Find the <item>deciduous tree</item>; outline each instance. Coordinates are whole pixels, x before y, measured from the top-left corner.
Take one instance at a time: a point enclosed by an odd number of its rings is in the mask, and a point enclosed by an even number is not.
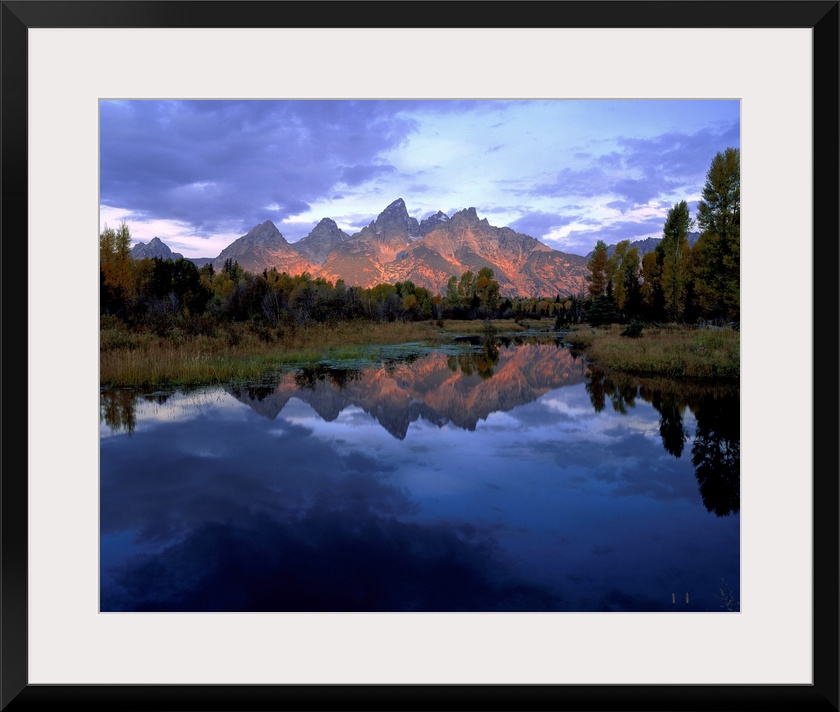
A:
[[[586,278],[589,284],[589,293],[593,298],[597,298],[605,294],[607,285],[607,265],[608,261],[607,252],[607,247],[605,241],[599,240],[596,244],[594,252],[587,265],[588,269],[588,273]]]
[[[661,281],[662,266],[659,260],[659,255],[655,250],[645,254],[642,258],[642,280],[641,290],[646,318],[653,320],[658,320],[664,317],[664,300]]]
[[[500,289],[499,284],[494,278],[494,273],[492,269],[488,267],[482,267],[478,273],[476,284],[475,293],[478,298],[480,308],[486,313],[495,313],[498,308],[500,296]]]
[[[132,259],[130,253],[131,242],[130,229],[123,220],[117,230],[110,228],[106,224],[99,238],[100,254],[100,269],[101,297],[105,311],[115,310],[119,311],[125,308],[127,301],[135,296],[135,278]]]
[[[656,249],[661,267],[661,283],[665,309],[669,319],[674,322],[682,321],[685,313],[686,297],[690,275],[690,249],[687,237],[692,223],[686,201],[679,201],[668,213],[663,230],[663,237]]]

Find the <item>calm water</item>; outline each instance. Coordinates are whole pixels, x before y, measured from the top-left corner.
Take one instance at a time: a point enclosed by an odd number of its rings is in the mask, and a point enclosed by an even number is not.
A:
[[[122,390],[101,393],[101,611],[717,611],[736,610],[739,597],[739,394],[737,388],[708,389],[662,380],[641,383],[603,375],[555,344],[508,345],[457,354],[433,353],[359,369],[310,368],[259,386],[145,394]]]

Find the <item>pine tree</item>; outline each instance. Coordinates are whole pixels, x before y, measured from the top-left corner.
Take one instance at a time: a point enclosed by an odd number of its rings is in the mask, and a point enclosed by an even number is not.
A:
[[[717,153],[711,164],[702,193],[702,199],[699,203],[697,221],[702,232],[696,248],[697,264],[697,292],[702,306],[709,316],[735,319],[739,318],[740,302],[740,151],[736,148],[728,148],[722,153]]]
[[[638,248],[634,247],[625,253],[619,266],[615,292],[617,308],[627,317],[634,318],[639,315],[641,307],[640,262]]]

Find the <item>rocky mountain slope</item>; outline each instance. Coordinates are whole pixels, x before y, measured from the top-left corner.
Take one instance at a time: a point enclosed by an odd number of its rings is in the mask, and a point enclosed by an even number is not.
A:
[[[223,250],[213,262],[213,268],[220,271],[228,259],[234,260],[244,269],[255,274],[273,267],[294,275],[311,270],[311,264],[299,251],[289,244],[274,224],[270,220],[254,227],[245,235],[236,240]]]
[[[331,218],[323,218],[307,236],[290,244],[270,220],[256,226],[225,248],[212,262],[215,269],[221,269],[227,259],[234,259],[246,270],[256,273],[272,268],[295,275],[305,271],[316,277],[366,287],[409,280],[434,292],[444,292],[449,279],[470,270],[476,273],[483,267],[491,268],[504,296],[547,296],[575,294],[584,292],[587,258],[555,250],[534,238],[505,227],[495,227],[477,215],[475,208],[467,208],[450,216],[440,211],[420,221],[410,216],[402,198],[391,203],[368,225],[352,236],[343,232]]]
[[[139,242],[131,248],[130,254],[134,259],[155,258],[176,260],[183,257],[181,253],[173,252],[159,237],[155,237],[147,243]]]

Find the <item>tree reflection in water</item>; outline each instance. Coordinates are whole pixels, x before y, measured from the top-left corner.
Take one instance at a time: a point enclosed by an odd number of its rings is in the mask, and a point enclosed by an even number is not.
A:
[[[133,433],[136,426],[136,409],[138,400],[142,399],[148,402],[160,404],[166,403],[171,394],[163,392],[157,392],[146,394],[130,389],[111,389],[101,388],[100,393],[100,423],[105,423],[111,429],[112,433],[121,432]]]
[[[100,423],[105,422],[113,432],[125,431],[132,434],[136,426],[136,405],[139,394],[135,391],[124,389],[100,389]]]
[[[685,444],[690,437],[683,422],[683,414],[687,407],[693,414],[697,423],[691,452],[695,473],[703,503],[708,511],[720,516],[738,513],[740,508],[740,394],[737,384],[706,384],[661,378],[655,379],[635,378],[589,366],[586,388],[595,412],[603,410],[608,395],[616,412],[625,413],[637,395],[653,406],[660,416],[660,434],[663,446],[667,452],[677,458],[681,457]]]
[[[736,609],[739,580],[739,387],[634,378],[598,371],[555,342],[518,344],[493,338],[437,351],[409,362],[397,359],[357,371],[320,366],[277,374],[276,380],[152,394],[128,390],[101,390],[101,598],[103,610],[540,611],[670,611],[673,591],[690,591],[695,610]],[[732,597],[717,599],[718,582],[733,582]]]
[[[738,395],[729,394],[718,398],[705,398],[696,409],[697,429],[692,450],[692,460],[703,500],[708,510],[720,516],[738,512],[740,505],[740,403]]]
[[[708,511],[720,516],[738,513],[740,508],[740,392],[737,384],[709,384],[663,378],[637,378],[588,366],[584,374],[586,391],[594,411],[601,413],[609,402],[615,412],[624,415],[635,406],[637,397],[651,404],[659,415],[659,432],[664,449],[675,458],[680,458],[690,437],[683,418],[687,408],[694,415],[696,426],[691,451],[691,458],[703,503]],[[100,394],[100,421],[108,425],[112,431],[132,433],[136,426],[136,407],[139,399],[164,403],[168,394],[143,394],[127,389],[101,389]],[[478,376],[481,382],[492,378],[500,358],[498,339],[479,339],[480,349],[467,353],[447,356],[445,362],[450,372],[466,377]],[[328,384],[338,392],[344,392],[350,384],[362,379],[362,371],[354,369],[337,369],[321,365],[300,369],[294,376],[294,385],[301,392],[314,390],[318,384]],[[275,393],[276,383],[231,388],[230,392],[239,399],[261,402]],[[508,408],[533,400],[546,391],[562,385],[562,379],[528,391],[506,392],[503,400]],[[558,354],[564,354],[567,370],[574,361],[565,349],[558,349]],[[576,381],[572,368],[569,383]],[[539,358],[546,359],[546,353],[539,350]],[[406,408],[413,399],[405,398]],[[564,357],[552,356],[559,363]],[[426,363],[429,359],[421,359],[418,363]],[[544,345],[535,349],[549,348]]]

